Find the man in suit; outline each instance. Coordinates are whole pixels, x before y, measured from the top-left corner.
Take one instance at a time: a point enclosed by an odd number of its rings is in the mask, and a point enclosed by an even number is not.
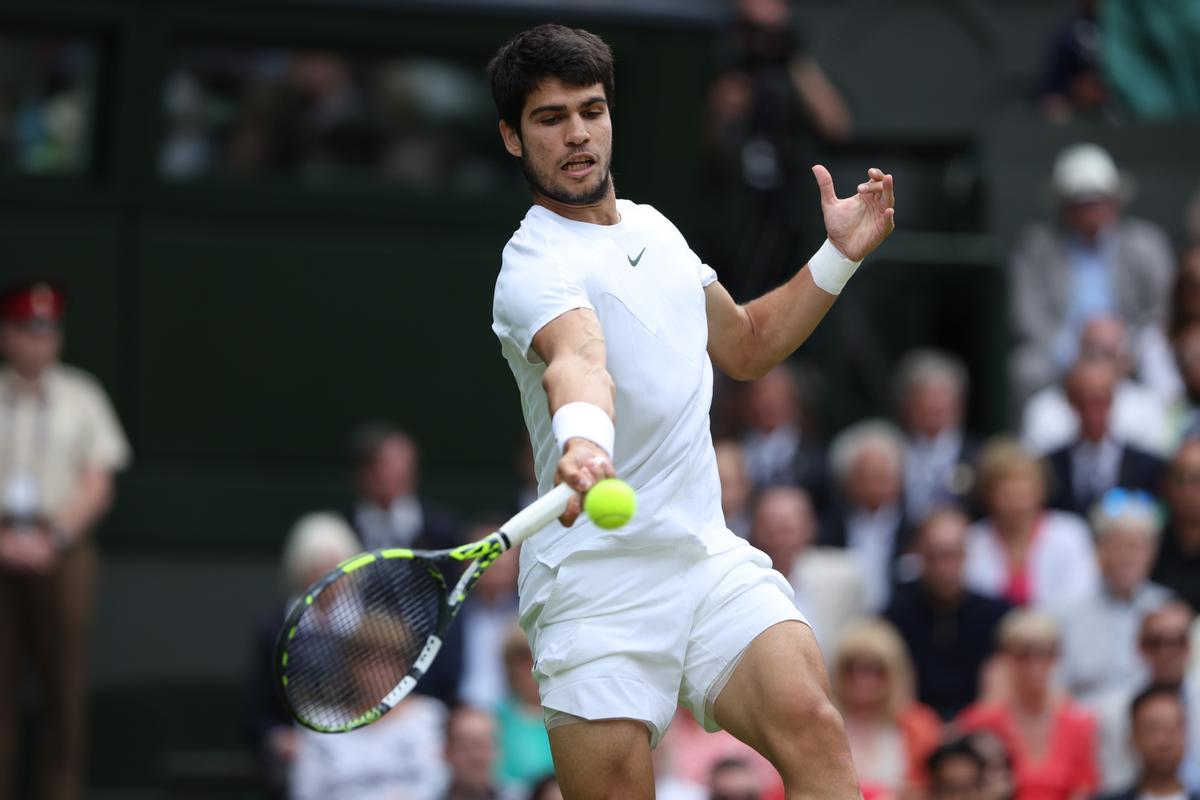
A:
[[[839,435],[831,448],[832,468],[840,490],[839,502],[829,516],[822,534],[822,544],[847,550],[859,563],[865,576],[868,608],[876,614],[886,606],[897,578],[902,576],[900,562],[909,545],[910,529],[904,510],[903,495],[904,439],[890,423],[880,420],[866,420],[848,428]]]
[[[866,614],[864,578],[859,564],[843,550],[815,546],[817,523],[807,492],[796,487],[774,487],[763,492],[755,503],[751,531],[751,543],[769,556],[775,569],[785,576],[793,588],[797,606],[808,620],[824,653],[829,657],[845,626]]]
[[[1079,437],[1075,442],[1051,453],[1047,458],[1053,481],[1050,502],[1052,507],[1086,516],[1094,504],[1105,492],[1117,486],[1158,494],[1166,464],[1158,457],[1118,439],[1110,429],[1114,390],[1119,376],[1109,361],[1084,360],[1073,368],[1066,381],[1067,396],[1080,421]]]
[[[453,520],[443,511],[421,499],[417,493],[419,473],[418,450],[415,441],[406,433],[387,422],[368,422],[353,433],[350,444],[356,500],[348,518],[365,549],[396,547],[427,549],[441,549],[459,545]]]
[[[905,496],[907,513],[910,519],[920,521],[939,506],[950,504],[965,508],[975,482],[975,463],[981,446],[978,437],[967,434],[963,427],[967,385],[967,371],[958,359],[946,353],[928,349],[911,351],[898,365],[896,382],[900,421],[906,433],[905,464]]]
[[[418,496],[419,455],[416,443],[407,433],[387,422],[372,421],[354,431],[350,441],[355,502],[347,517],[364,550],[388,548],[445,549],[461,544],[454,522],[448,514]],[[451,626],[438,657],[417,689],[447,703],[455,701],[463,665],[462,626]]]
[[[1179,779],[1179,771],[1185,755],[1185,730],[1187,710],[1178,691],[1171,687],[1154,685],[1144,690],[1132,702],[1129,713],[1132,731],[1131,740],[1142,768],[1136,782],[1126,790],[1103,796],[1100,800],[1200,800],[1200,794],[1188,790]]]
[[[946,508],[928,517],[920,528],[915,548],[921,563],[920,580],[898,587],[885,615],[905,640],[917,674],[917,698],[937,711],[944,720],[952,719],[979,696],[981,670],[993,653],[996,627],[1012,606],[1006,601],[984,596],[968,590],[963,579],[968,523],[962,511]]]
[[[747,472],[755,489],[781,484],[799,486],[807,491],[818,513],[825,512],[829,498],[829,478],[825,449],[804,432],[804,401],[797,378],[790,366],[785,363],[777,366],[766,375],[746,385],[744,410],[747,428],[741,440]]]
[[[1077,144],[1064,149],[1054,164],[1052,181],[1059,214],[1058,224],[1037,223],[1025,231],[1011,257],[1011,313],[1020,342],[1013,356],[1012,379],[1020,400],[1054,381],[1075,359],[1081,328],[1091,317],[1112,314],[1123,320],[1135,340],[1145,327],[1165,323],[1175,261],[1165,232],[1152,223],[1124,216],[1122,206],[1127,191],[1120,173],[1108,152],[1093,144]]]

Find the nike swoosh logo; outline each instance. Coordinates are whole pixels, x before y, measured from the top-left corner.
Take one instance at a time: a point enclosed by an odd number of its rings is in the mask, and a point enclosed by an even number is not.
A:
[[[646,249],[645,246],[635,259],[627,255],[627,258],[631,266],[636,267],[640,261]]]

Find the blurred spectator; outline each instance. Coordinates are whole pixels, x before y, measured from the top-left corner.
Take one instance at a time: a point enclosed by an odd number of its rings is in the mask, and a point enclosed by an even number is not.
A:
[[[707,173],[715,179],[713,208],[722,224],[714,242],[723,254],[717,261],[739,265],[723,278],[737,299],[749,299],[777,285],[805,256],[802,251],[818,245],[820,232],[803,227],[821,219],[809,169],[817,159],[817,137],[840,142],[850,135],[852,120],[845,100],[806,48],[797,32],[787,0],[736,0],[734,22],[720,41],[716,55],[717,75],[709,91],[706,135],[711,161]]]
[[[517,621],[517,587],[519,550],[504,553],[481,576],[462,607],[456,624],[462,628],[463,652],[463,671],[458,693],[462,701],[480,708],[491,708],[505,696],[508,684],[503,657],[506,641]],[[482,518],[467,532],[466,541],[480,539],[497,530],[504,520],[496,518]]]
[[[920,528],[916,539],[916,550],[921,562],[921,576],[917,582],[899,586],[885,616],[903,637],[916,669],[918,699],[931,707],[945,720],[953,718],[979,695],[981,670],[993,653],[995,630],[1000,620],[1012,607],[1007,602],[970,591],[963,582],[968,524],[966,517],[957,510],[946,509],[932,514]]]
[[[927,766],[930,787],[928,796],[930,800],[983,800],[983,791],[985,767],[984,759],[967,739],[956,739],[940,746],[928,757]]]
[[[937,714],[914,700],[912,667],[902,640],[891,626],[881,620],[862,621],[849,629],[839,643],[831,680],[833,697],[843,716],[853,758],[864,795],[876,793],[889,797],[924,787],[926,782],[925,761],[940,740],[941,726]]]
[[[1182,332],[1200,321],[1200,246],[1193,245],[1181,255],[1171,294],[1168,323],[1166,328],[1156,327],[1147,328],[1138,344],[1139,379],[1169,403],[1176,403],[1189,392],[1184,380],[1185,365],[1178,360],[1178,341]],[[1178,443],[1178,431],[1173,428],[1167,442],[1171,448]],[[1200,392],[1191,392],[1192,396],[1200,399]]]
[[[908,517],[915,522],[922,520],[937,507],[950,503],[964,505],[974,487],[975,475],[974,468],[981,444],[977,437],[967,434],[963,428],[967,386],[967,373],[963,364],[953,356],[933,350],[917,350],[908,354],[897,368],[897,392],[901,423],[907,435],[905,455],[905,497]]]
[[[1101,39],[1097,24],[1097,0],[1079,0],[1076,11],[1070,20],[1056,32],[1050,44],[1045,73],[1038,91],[1043,113],[1053,122],[1066,122],[1075,117],[1091,118],[1112,116],[1113,111],[1111,94],[1102,69]]]
[[[1166,403],[1158,392],[1131,379],[1134,364],[1126,327],[1117,317],[1099,315],[1086,323],[1080,336],[1079,356],[1073,368],[1096,362],[1106,363],[1116,369],[1119,379],[1114,388],[1109,424],[1114,436],[1152,453],[1161,454],[1166,453],[1170,443],[1165,417]],[[1041,455],[1071,444],[1079,438],[1080,418],[1068,397],[1064,380],[1037,392],[1027,401],[1022,414],[1022,440],[1031,452]]]
[[[829,479],[825,451],[803,433],[804,399],[801,394],[796,376],[788,364],[780,364],[764,377],[745,385],[745,408],[747,429],[742,439],[747,470],[755,489],[781,484],[802,486],[807,490],[819,513],[823,512],[829,498]]]
[[[1114,488],[1104,495],[1091,514],[1092,530],[1096,538],[1101,580],[1099,586],[1053,610],[1060,623],[1062,632],[1062,676],[1072,696],[1086,704],[1115,689],[1140,685],[1146,672],[1136,655],[1137,633],[1144,616],[1171,599],[1171,591],[1146,580],[1157,548],[1160,525],[1156,504],[1149,495]]]
[[[442,800],[516,800],[517,794],[504,791],[496,785],[495,776],[497,734],[495,721],[488,712],[469,706],[459,706],[450,712],[446,725],[445,740],[445,759],[449,769],[449,786]]]
[[[1134,784],[1124,791],[1104,795],[1100,800],[1200,800],[1200,793],[1189,789],[1178,779],[1185,754],[1185,739],[1187,710],[1179,693],[1174,687],[1151,686],[1136,696],[1130,705],[1131,742],[1140,766],[1140,772]]]
[[[1051,383],[1077,358],[1081,329],[1091,318],[1113,314],[1123,321],[1135,340],[1144,327],[1164,325],[1174,261],[1166,235],[1154,224],[1121,215],[1127,189],[1109,153],[1095,144],[1076,144],[1060,152],[1053,167],[1053,187],[1059,206],[1058,226],[1037,223],[1026,231],[1011,257],[1011,309],[1020,343],[1014,355],[1012,378],[1021,398]]]
[[[321,734],[305,729],[300,732],[289,783],[292,800],[392,800],[401,796],[406,800],[439,800],[446,790],[450,774],[444,761],[447,713],[444,705],[435,699],[411,693],[375,723],[353,731],[336,735]],[[365,617],[353,637],[352,646],[366,654],[378,648],[379,654],[356,664],[350,677],[359,691],[362,708],[373,707],[378,701],[380,684],[394,685],[395,680],[389,669],[381,679],[379,665],[393,663],[395,643],[389,626],[374,625]]]
[[[1148,120],[1162,120],[1200,115],[1200,58],[1197,54],[1197,44],[1200,40],[1200,7],[1195,3],[1149,3],[1138,0],[1105,0],[1101,7],[1101,28],[1107,73],[1114,92],[1135,117]]]
[[[0,346],[5,366],[0,372],[0,560],[0,796],[9,796],[15,777],[22,691],[26,663],[35,666],[40,703],[39,716],[40,740],[36,755],[38,791],[43,798],[79,797],[83,775],[88,647],[98,567],[91,531],[113,501],[113,474],[130,462],[130,448],[104,390],[91,375],[60,363],[64,298],[61,290],[42,281],[17,285],[0,294]]]
[[[822,545],[847,549],[858,561],[865,577],[868,611],[879,612],[886,606],[897,578],[900,558],[909,546],[910,530],[903,508],[903,478],[904,440],[893,426],[881,420],[868,420],[849,427],[838,436],[831,448],[831,463],[840,488],[839,501],[830,514],[822,534]]]
[[[342,562],[359,552],[359,545],[354,534],[342,517],[332,513],[313,513],[304,516],[295,523],[285,542],[282,561],[284,605],[262,620],[257,627],[251,668],[246,722],[252,745],[258,754],[266,785],[272,796],[285,796],[287,777],[296,752],[298,732],[291,717],[279,703],[274,670],[275,642],[289,607],[314,582]]]
[[[1110,421],[1117,375],[1112,365],[1104,361],[1088,360],[1075,366],[1065,380],[1068,398],[1080,421],[1078,439],[1069,445],[1052,452],[1046,457],[1053,480],[1050,506],[1082,515],[1086,514],[1104,493],[1116,486],[1152,493],[1159,491],[1165,464],[1161,459],[1130,444],[1111,429]]]
[[[751,523],[750,498],[752,489],[746,466],[744,450],[737,442],[727,439],[719,439],[714,444],[718,473],[721,486],[721,505],[726,524],[729,529],[742,538],[749,538]]]
[[[674,797],[678,800],[697,800],[707,796],[703,789],[708,783],[712,772],[719,763],[731,760],[748,765],[756,776],[758,789],[769,797],[773,797],[776,790],[782,793],[782,780],[770,762],[751,747],[723,730],[710,733],[686,709],[678,708],[666,735],[654,753],[654,763],[656,778],[656,796],[660,798]]]
[[[988,444],[980,459],[980,496],[986,517],[970,527],[965,568],[966,583],[973,590],[992,597],[1002,597],[1017,605],[1053,606],[1094,590],[1098,581],[1098,571],[1091,536],[1084,521],[1075,515],[1046,508],[1046,479],[1042,464],[1027,453],[1015,440],[1000,438]]]
[[[94,37],[66,37],[25,32],[10,27],[0,34],[0,172],[33,175],[81,174],[88,169],[93,145],[92,139],[101,48]]]
[[[1098,787],[1098,772],[1094,750],[1095,722],[1088,712],[1054,688],[1052,678],[1058,651],[1059,631],[1054,619],[1041,611],[1018,609],[1011,612],[1000,625],[999,640],[1008,684],[1000,695],[971,706],[960,715],[959,724],[965,730],[986,729],[1003,739],[1014,765],[1016,782],[1015,800],[1082,800]]]
[[[982,800],[1013,800],[1016,790],[1015,778],[1011,758],[1002,740],[992,732],[981,729],[969,733],[965,738],[984,760],[984,769],[982,793]]]
[[[400,547],[424,549],[443,549],[459,544],[453,522],[441,511],[420,498],[417,493],[419,473],[417,445],[409,435],[387,422],[366,423],[355,431],[351,439],[356,503],[350,516],[351,522],[365,549]]]
[[[720,760],[714,765],[708,779],[709,792],[708,796],[709,800],[760,800],[763,794],[759,780],[753,769],[746,762],[733,758]]]
[[[417,492],[419,473],[417,444],[408,434],[387,422],[373,421],[360,426],[351,436],[350,445],[356,501],[347,516],[365,550],[395,547],[432,550],[449,548],[461,543],[453,520],[443,511],[419,497]],[[438,656],[417,689],[450,705],[455,704],[463,667],[463,627],[455,624],[448,631]]]
[[[531,791],[528,800],[563,800],[563,796],[555,776],[552,774],[546,776],[537,782]]]
[[[501,754],[498,771],[502,781],[526,786],[553,770],[553,761],[537,683],[532,673],[533,661],[527,638],[520,628],[514,626],[510,630],[503,647],[503,662],[508,685],[507,695],[496,707],[494,714],[498,725]]]
[[[1164,492],[1168,508],[1168,521],[1161,539],[1157,560],[1152,573],[1153,579],[1180,595],[1194,608],[1200,606],[1200,440],[1192,440],[1182,444],[1168,467]]]
[[[1189,630],[1193,617],[1192,609],[1179,601],[1173,601],[1148,614],[1142,621],[1137,647],[1150,672],[1145,684],[1175,689],[1188,710],[1200,709],[1200,673],[1189,669],[1190,644]],[[1137,776],[1137,758],[1130,745],[1130,708],[1139,688],[1126,685],[1110,692],[1096,702],[1099,729],[1098,745],[1105,790],[1111,792],[1119,791],[1135,781]],[[1191,792],[1200,791],[1200,715],[1190,712],[1187,719],[1185,754],[1180,770],[1180,777]]]
[[[1175,361],[1182,384],[1182,390],[1168,410],[1168,439],[1176,448],[1186,439],[1200,439],[1200,319],[1182,327],[1175,335],[1172,342]],[[1197,287],[1200,288],[1200,276],[1197,276]]]
[[[845,626],[866,613],[866,589],[861,567],[857,561],[843,550],[816,546],[817,521],[806,493],[800,488],[778,487],[764,491],[755,504],[751,543],[769,556],[775,569],[785,576],[794,589],[796,605],[807,619],[828,659]]]

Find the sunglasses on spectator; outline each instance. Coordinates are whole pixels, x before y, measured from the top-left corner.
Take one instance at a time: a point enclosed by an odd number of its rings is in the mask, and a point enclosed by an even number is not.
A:
[[[1158,508],[1154,499],[1148,492],[1117,487],[1108,490],[1102,496],[1100,502],[1100,509],[1102,514],[1108,517],[1116,517],[1130,512],[1155,513]]]
[[[1045,646],[1021,645],[1014,645],[1005,651],[1013,658],[1020,661],[1027,661],[1036,659],[1043,660],[1051,660],[1057,656],[1057,648]]]
[[[852,658],[843,662],[840,666],[841,672],[848,675],[861,674],[869,675],[875,677],[880,677],[885,676],[887,671],[886,666],[882,661],[875,659]]]
[[[1146,649],[1153,650],[1169,648],[1182,649],[1188,645],[1188,637],[1186,633],[1181,633],[1174,635],[1159,635],[1153,634],[1145,636],[1141,640],[1141,645]]]

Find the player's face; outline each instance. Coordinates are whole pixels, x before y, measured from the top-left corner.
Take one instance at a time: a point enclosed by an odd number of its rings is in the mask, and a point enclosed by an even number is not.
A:
[[[507,150],[521,159],[522,168],[534,192],[559,203],[574,206],[587,206],[600,202],[611,190],[612,125],[604,89],[600,83],[585,87],[569,86],[554,77],[542,81],[526,100],[518,134],[502,121],[501,128]]]

